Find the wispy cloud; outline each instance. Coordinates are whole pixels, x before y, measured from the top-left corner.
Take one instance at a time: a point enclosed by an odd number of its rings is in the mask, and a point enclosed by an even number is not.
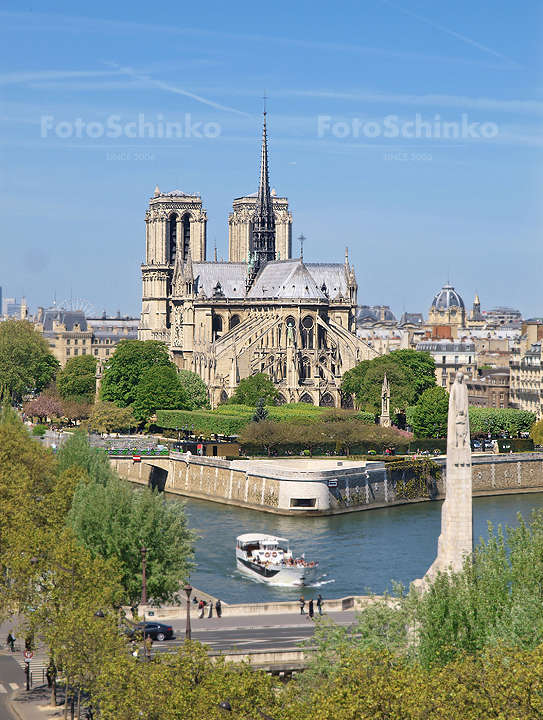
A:
[[[387,61],[399,60],[419,62],[428,61],[446,64],[474,66],[495,69],[511,68],[512,63],[517,69],[522,67],[508,58],[492,51],[489,53],[504,62],[500,63],[457,57],[452,57],[387,48],[377,48],[368,46],[308,40],[297,38],[271,36],[253,33],[233,33],[173,25],[145,24],[126,21],[117,21],[94,18],[42,13],[23,13],[6,11],[0,12],[0,19],[5,30],[13,29],[18,30],[24,28],[25,32],[76,33],[88,34],[97,32],[122,35],[131,34],[159,34],[164,37],[180,35],[197,39],[218,39],[228,41],[294,47],[311,51],[366,55],[381,58]],[[397,7],[391,3],[386,3],[401,11],[414,16],[423,21],[436,25],[441,29],[477,46],[485,47],[421,17]]]
[[[140,74],[131,68],[121,67],[114,63],[111,63],[114,67],[118,67],[122,73],[155,87],[174,93],[189,97],[209,106],[222,110],[235,113],[244,116],[249,117],[248,113],[226,106],[225,106],[191,92],[161,81],[152,79],[150,76]]]
[[[42,71],[34,72],[0,73],[0,85],[19,84],[24,84],[38,81],[52,81],[65,79],[116,76],[123,74],[120,70],[113,71]]]
[[[460,96],[442,95],[418,95],[396,94],[388,95],[375,93],[330,91],[322,90],[284,90],[274,91],[274,95],[321,98],[325,99],[342,100],[370,103],[392,103],[425,106],[437,106],[497,111],[527,114],[543,114],[543,102],[528,100],[501,100],[489,98],[473,98]]]
[[[490,48],[480,43],[458,33],[436,22],[405,9],[387,0],[378,0],[382,3],[431,26],[435,27],[448,34],[482,51],[507,62],[520,69],[526,69],[517,62]]]

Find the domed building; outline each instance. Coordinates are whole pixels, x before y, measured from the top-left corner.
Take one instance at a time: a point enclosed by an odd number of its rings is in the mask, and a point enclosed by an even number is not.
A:
[[[454,334],[453,328],[459,329],[465,327],[466,315],[465,305],[462,298],[448,282],[435,296],[429,310],[428,325],[445,325],[450,326]]]

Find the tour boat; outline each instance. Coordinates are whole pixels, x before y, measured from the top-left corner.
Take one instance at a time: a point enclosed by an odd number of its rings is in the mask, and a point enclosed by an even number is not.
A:
[[[249,533],[237,536],[236,553],[237,567],[257,580],[271,584],[301,586],[307,585],[315,581],[318,566],[318,562],[307,562],[304,556],[294,558],[289,548],[289,541],[285,539],[258,533]]]

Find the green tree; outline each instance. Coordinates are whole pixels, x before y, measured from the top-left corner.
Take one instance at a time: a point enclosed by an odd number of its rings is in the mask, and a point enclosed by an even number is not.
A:
[[[56,386],[59,393],[64,400],[75,397],[81,398],[85,398],[87,402],[93,402],[96,391],[96,375],[97,358],[91,355],[79,355],[68,360],[63,370],[61,370],[56,379]]]
[[[363,376],[358,382],[358,388],[355,394],[355,403],[357,407],[368,412],[381,413],[381,392],[383,380],[386,373],[390,388],[390,400],[392,409],[396,408],[403,409],[413,402],[415,395],[415,381],[414,374],[408,367],[404,367],[393,359],[393,353],[377,358],[371,362]]]
[[[264,398],[260,398],[257,402],[252,420],[255,422],[260,422],[269,419],[269,413],[266,407]]]
[[[208,408],[209,404],[207,386],[197,373],[187,370],[182,369],[178,371],[178,376],[181,383],[188,395],[192,406],[190,409],[201,409]]]
[[[117,476],[112,467],[108,456],[103,449],[91,446],[84,431],[78,430],[65,442],[60,446],[56,456],[60,471],[63,472],[76,468],[82,469],[88,479],[104,486]]]
[[[48,343],[38,331],[27,320],[8,320],[0,324],[0,390],[6,390],[12,398],[19,401],[29,392],[39,392],[46,388],[56,375],[60,366],[50,351]]]
[[[425,389],[435,386],[435,363],[429,353],[410,350],[397,350],[369,361],[365,360],[344,374],[342,382],[342,391],[354,398],[356,407],[370,412],[381,413],[381,388],[385,373],[389,381],[391,393],[391,407],[405,410],[407,406],[416,402]]]
[[[410,349],[399,349],[391,353],[392,358],[403,366],[408,368],[413,372],[415,379],[415,383],[414,387],[415,391],[415,403],[419,399],[425,390],[436,386],[435,365],[435,361],[429,352],[423,352]]]
[[[543,445],[543,419],[533,425],[530,432],[530,436],[535,444],[539,445]]]
[[[267,452],[268,456],[277,449],[280,444],[288,442],[285,435],[285,424],[276,422],[271,420],[263,420],[257,423],[252,422],[241,430],[239,438],[241,445],[254,446],[260,448],[264,448]]]
[[[447,433],[447,427],[449,396],[447,392],[443,387],[435,386],[424,391],[416,406],[412,416],[412,426],[416,438],[427,438],[446,437]]]
[[[112,402],[103,401],[95,403],[90,414],[88,422],[88,426],[91,431],[102,433],[108,433],[125,430],[138,424],[136,420],[133,416],[130,408],[120,408]]]
[[[174,366],[165,366],[147,370],[142,375],[138,386],[136,390],[135,399],[132,405],[132,410],[135,418],[140,421],[147,421],[151,415],[155,414],[157,410],[191,410],[191,401],[178,376]]]
[[[264,373],[257,373],[241,380],[229,402],[233,404],[255,406],[259,399],[263,398],[266,404],[273,404],[278,396],[278,392],[268,374]]]
[[[122,340],[117,346],[114,353],[106,364],[101,385],[100,396],[102,400],[113,402],[119,407],[126,407],[131,405],[136,399],[137,388],[145,372],[158,367],[175,367],[169,358],[167,344],[157,341]]]
[[[197,536],[188,528],[184,502],[168,501],[159,493],[148,488],[140,488],[133,490],[129,482],[115,477],[104,485],[97,482],[80,483],[76,489],[72,507],[68,517],[68,523],[80,543],[91,552],[93,556],[107,559],[118,558],[125,600],[132,603],[138,600],[141,594],[142,578],[142,560],[140,550],[144,545],[147,549],[147,590],[152,603],[173,602],[181,583],[186,581],[193,565],[192,560],[194,553],[192,545]]]

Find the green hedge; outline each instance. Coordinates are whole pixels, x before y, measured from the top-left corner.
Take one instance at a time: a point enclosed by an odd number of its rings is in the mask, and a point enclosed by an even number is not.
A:
[[[170,429],[181,428],[186,425],[190,428],[194,425],[195,433],[204,435],[208,434],[237,435],[251,421],[255,411],[252,407],[240,405],[222,405],[217,410],[209,411],[157,410],[156,414],[157,418],[156,425],[160,428]],[[285,421],[297,423],[309,423],[321,419],[330,409],[303,403],[298,403],[279,406],[267,406],[270,419],[278,422]],[[353,412],[351,416],[365,424],[371,425],[375,424],[375,417],[371,412]]]
[[[250,422],[250,418],[231,416],[213,411],[191,411],[157,410],[157,426],[170,429],[181,428],[186,425],[191,429],[194,425],[194,432],[198,435],[214,434],[229,435],[236,435]]]
[[[515,453],[520,452],[534,452],[534,444],[532,439],[528,438],[507,438],[503,439],[501,438],[497,440],[498,448],[500,453],[508,453],[511,451]]]

